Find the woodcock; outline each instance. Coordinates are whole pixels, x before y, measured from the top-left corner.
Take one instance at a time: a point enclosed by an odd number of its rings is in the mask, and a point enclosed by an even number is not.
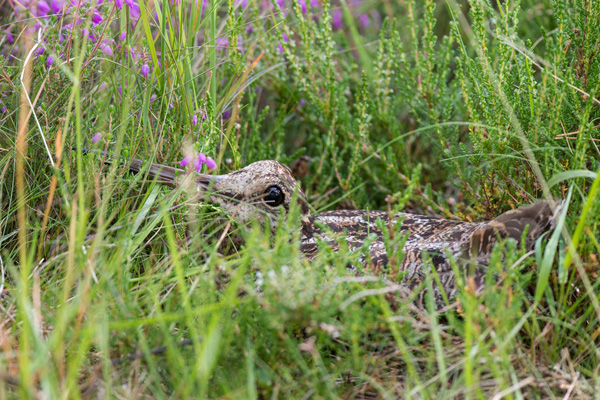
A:
[[[452,299],[456,293],[455,278],[448,255],[461,262],[465,270],[471,259],[477,267],[473,277],[478,288],[482,285],[486,267],[493,244],[500,238],[509,238],[520,242],[527,226],[525,241],[526,249],[532,249],[535,242],[543,233],[553,228],[559,207],[552,201],[540,201],[528,206],[509,211],[488,222],[463,222],[405,213],[390,214],[384,211],[348,210],[330,211],[312,215],[305,195],[300,189],[289,168],[278,162],[268,160],[253,163],[244,168],[225,175],[188,174],[183,170],[158,164],[147,165],[149,178],[175,188],[186,179],[192,179],[199,190],[206,193],[212,202],[217,203],[238,222],[245,223],[255,220],[269,224],[274,231],[282,208],[287,213],[293,201],[297,202],[303,216],[301,236],[301,250],[310,261],[316,256],[318,239],[325,241],[336,251],[339,247],[338,242],[331,236],[342,235],[350,250],[359,250],[367,238],[374,239],[368,248],[369,257],[361,261],[380,268],[389,263],[382,231],[378,228],[377,219],[381,219],[385,227],[391,227],[395,235],[407,235],[403,250],[405,257],[396,267],[405,272],[402,283],[411,290],[420,286],[428,272],[428,264],[434,267],[448,298]],[[129,170],[136,172],[147,169],[142,160],[133,159]],[[440,288],[434,285],[435,301],[438,308],[444,307],[444,303]],[[419,303],[423,300],[422,296],[416,296]],[[423,261],[426,256],[431,262]]]

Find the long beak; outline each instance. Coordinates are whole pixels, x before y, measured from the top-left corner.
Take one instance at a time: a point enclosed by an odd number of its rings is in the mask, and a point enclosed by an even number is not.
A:
[[[188,174],[185,170],[164,165],[155,163],[149,165],[147,170],[149,179],[168,186],[172,188],[177,188],[184,180]],[[198,188],[204,191],[208,191],[217,182],[223,177],[221,175],[195,174],[194,178]],[[144,162],[139,159],[132,159],[129,167],[130,171],[137,173],[145,169]]]

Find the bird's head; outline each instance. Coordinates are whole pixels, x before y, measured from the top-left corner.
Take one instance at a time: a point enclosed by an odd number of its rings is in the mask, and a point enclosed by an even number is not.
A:
[[[230,215],[237,221],[244,224],[254,220],[264,223],[268,222],[273,231],[276,227],[278,218],[282,210],[287,213],[295,200],[303,216],[309,215],[308,203],[304,194],[300,189],[289,168],[276,161],[266,160],[252,163],[246,167],[228,174],[220,175],[201,175],[195,178],[198,187],[209,195],[211,201],[217,203]]]

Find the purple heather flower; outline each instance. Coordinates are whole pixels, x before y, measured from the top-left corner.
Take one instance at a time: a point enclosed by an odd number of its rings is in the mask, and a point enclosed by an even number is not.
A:
[[[254,25],[250,24],[246,27],[246,34],[249,35],[253,32],[253,26]]]
[[[193,158],[189,156],[185,156],[180,163],[180,166],[183,167],[187,166],[191,161],[192,159]]]
[[[117,9],[121,10],[123,6],[123,0],[114,0],[115,4],[117,8]]]
[[[45,48],[42,46],[41,46],[34,51],[34,55],[38,56],[42,54],[44,52]]]
[[[247,1],[249,0],[238,0],[237,3],[237,5],[241,5],[242,10],[245,10],[247,7],[249,2]]]
[[[307,7],[306,0],[299,0],[298,2],[301,8],[302,13],[306,14],[307,12]]]
[[[150,98],[149,101],[152,102],[156,100],[157,99],[157,95],[154,93],[153,93]]]
[[[110,57],[113,56],[113,52],[111,47],[107,44],[103,44],[100,46],[102,52]]]
[[[137,57],[137,55],[133,49],[129,47],[125,53],[126,59],[127,57],[129,60],[130,56],[132,60],[135,60]]]
[[[47,68],[50,68],[54,61],[54,57],[51,55],[49,55],[47,59],[46,64]]]
[[[102,134],[99,132],[97,133],[96,133],[92,139],[92,143],[96,143],[97,142],[102,138]]]
[[[216,162],[210,157],[207,157],[206,160],[206,164],[209,169],[215,169],[217,165],[216,166]]]
[[[141,68],[141,74],[145,77],[147,77],[150,71],[150,66],[149,68],[148,64],[144,64]]]
[[[103,20],[102,16],[100,14],[97,10],[95,10],[92,16],[92,22],[95,26],[96,25],[100,24]]]
[[[64,1],[58,0],[51,0],[50,5],[53,12],[53,13],[57,14],[62,11],[65,5]]]
[[[46,17],[51,8],[50,9],[50,5],[44,0],[40,0],[38,3],[37,11],[37,15],[35,16],[42,17]]]
[[[284,49],[281,43],[281,42],[279,43],[277,48],[280,53],[283,53],[284,51]]]
[[[310,0],[310,6],[314,8],[318,7],[320,3],[319,4],[319,0]]]
[[[5,113],[6,111],[6,107],[4,106],[3,105],[0,109],[0,113]]]
[[[206,162],[205,156],[204,153],[200,153],[200,154],[196,159],[194,163],[194,166],[197,172],[200,173],[202,168],[202,164]]]
[[[231,114],[231,111],[228,109],[224,111],[222,115],[224,120],[230,119],[229,118]]]
[[[125,31],[123,31],[120,36],[122,42],[124,42],[125,41],[127,36],[127,32]]]
[[[368,15],[366,14],[361,14],[359,17],[359,21],[363,27],[363,28],[367,28],[370,26],[371,22]]]
[[[305,106],[306,102],[304,98],[300,99],[299,103],[299,107],[301,108]]]
[[[124,2],[127,6],[132,7],[136,6],[135,5],[134,0],[124,0]]]
[[[194,114],[192,118],[192,122],[194,126],[197,126],[198,122],[198,118],[196,114]]]
[[[211,157],[207,157],[205,153],[199,153],[198,157],[196,158],[194,162],[194,166],[197,172],[200,173],[202,168],[202,164],[206,164],[209,169],[213,169],[216,168],[216,162]],[[186,160],[186,164],[191,161],[191,157],[190,160]]]
[[[335,29],[341,29],[342,25],[342,11],[338,9],[334,11],[332,15],[332,27]]]
[[[228,38],[226,37],[220,37],[215,40],[215,43],[217,47],[217,49],[222,49],[229,46]]]
[[[14,38],[10,31],[6,30],[8,31],[5,31],[6,35],[6,38],[9,43],[13,43],[14,42]]]

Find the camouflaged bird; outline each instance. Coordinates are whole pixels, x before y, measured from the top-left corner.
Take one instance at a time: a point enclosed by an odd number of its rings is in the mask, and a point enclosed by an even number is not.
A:
[[[349,210],[330,211],[312,215],[305,195],[300,189],[289,168],[276,161],[259,161],[226,175],[188,174],[183,170],[158,164],[147,165],[148,178],[175,187],[189,179],[215,203],[219,205],[238,222],[245,223],[255,220],[268,224],[272,230],[276,228],[281,209],[288,213],[293,201],[297,202],[303,215],[301,234],[301,250],[310,261],[316,256],[320,241],[338,251],[341,237],[351,251],[356,251],[362,248],[366,240],[371,241],[360,261],[379,269],[388,264],[388,255],[382,231],[379,227],[382,223],[394,233],[407,236],[403,248],[404,258],[396,268],[398,272],[404,271],[402,282],[410,290],[419,287],[428,273],[428,265],[433,265],[448,298],[452,299],[456,293],[455,275],[451,267],[448,255],[465,265],[472,259],[477,266],[473,277],[478,288],[482,285],[491,249],[499,238],[509,238],[520,242],[526,230],[525,245],[527,249],[532,249],[536,240],[554,226],[558,207],[553,201],[542,201],[504,213],[489,222],[463,222],[405,213],[390,214],[384,211]],[[434,290],[436,307],[440,308],[445,306],[440,288],[436,286]],[[133,160],[129,169],[136,172],[147,170],[141,160]],[[424,289],[416,299],[422,304]],[[424,256],[431,261],[425,262]]]

